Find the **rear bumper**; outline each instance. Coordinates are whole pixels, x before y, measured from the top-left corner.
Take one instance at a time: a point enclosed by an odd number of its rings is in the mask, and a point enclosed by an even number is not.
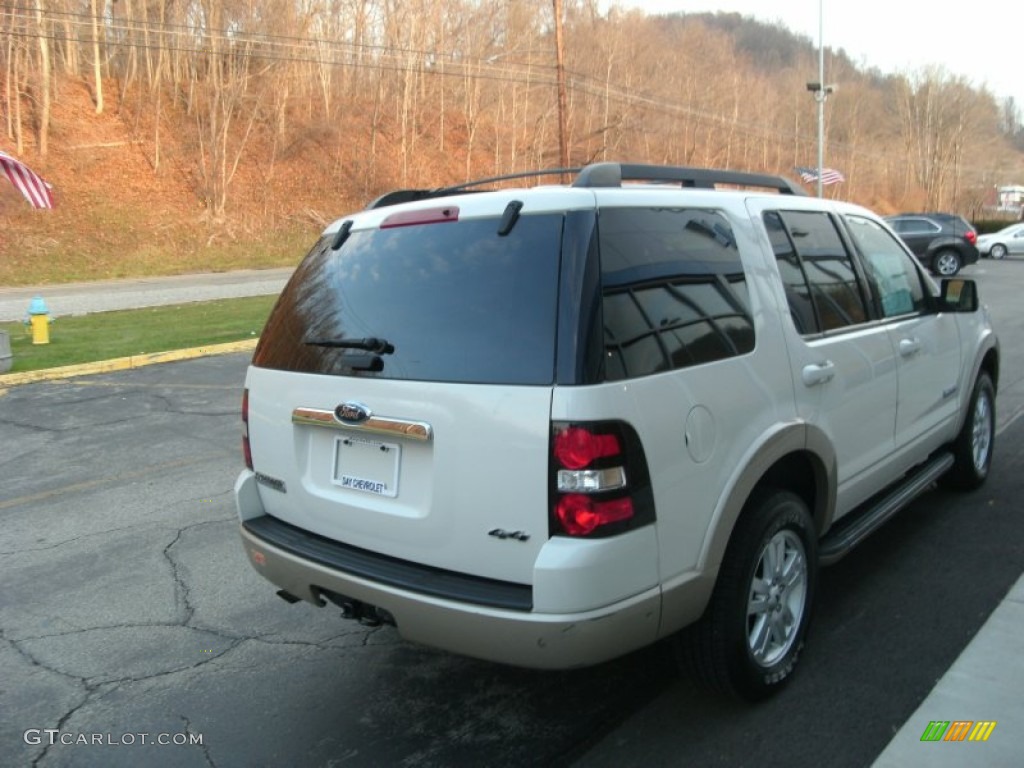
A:
[[[266,579],[292,595],[320,607],[327,604],[322,594],[329,591],[385,610],[393,616],[399,633],[407,640],[469,656],[517,666],[542,669],[564,669],[598,664],[654,642],[658,637],[662,592],[657,586],[609,605],[578,613],[540,613],[436,596],[415,588],[404,588],[316,561],[300,547],[281,538],[271,541],[260,533],[260,525],[251,525],[263,511],[253,481],[243,473],[236,484],[236,500],[242,520],[241,535],[250,564]]]

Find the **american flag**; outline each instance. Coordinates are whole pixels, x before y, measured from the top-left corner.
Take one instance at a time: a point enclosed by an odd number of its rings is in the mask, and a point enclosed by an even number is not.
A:
[[[29,202],[33,207],[49,209],[53,208],[54,204],[50,186],[25,164],[4,152],[0,150],[0,168],[11,182]]]
[[[845,178],[841,172],[837,170],[829,168],[822,168],[821,179],[823,185],[827,185],[844,182]],[[795,167],[795,171],[800,175],[802,181],[806,183],[812,183],[818,181],[818,172],[816,168],[804,167]]]

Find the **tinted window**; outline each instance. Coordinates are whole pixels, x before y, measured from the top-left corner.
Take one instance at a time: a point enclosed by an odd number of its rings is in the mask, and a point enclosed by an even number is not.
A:
[[[820,327],[810,292],[810,285],[795,250],[778,213],[770,212],[764,215],[765,225],[774,251],[793,322],[798,332],[802,334],[819,333]]]
[[[833,330],[865,322],[868,316],[863,291],[852,260],[830,215],[823,212],[780,211],[766,213],[763,218],[774,249],[795,326],[803,334]]]
[[[915,218],[893,220],[892,225],[895,231],[902,234],[929,233],[939,232],[941,228],[935,223],[927,219]]]
[[[338,251],[331,250],[331,237],[320,241],[297,269],[270,316],[253,361],[258,366],[306,372],[416,380],[521,384],[549,384],[553,379],[559,261],[562,215],[523,216],[507,236],[497,236],[498,218],[353,232]],[[383,338],[394,350],[383,354],[307,344],[309,340],[329,341]]]
[[[893,237],[875,222],[867,218],[851,216],[846,219],[855,244],[863,259],[869,279],[885,317],[889,317],[923,311],[925,304],[925,294],[921,276],[913,260]]]
[[[731,227],[722,215],[707,210],[655,208],[647,209],[602,209],[598,223],[602,274],[605,347],[605,379],[616,380],[641,376],[743,354],[753,350],[754,336],[745,277]]]

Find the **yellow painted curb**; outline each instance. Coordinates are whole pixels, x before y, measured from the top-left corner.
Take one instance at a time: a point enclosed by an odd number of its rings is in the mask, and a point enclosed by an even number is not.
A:
[[[247,339],[241,341],[203,346],[192,348],[144,354],[88,363],[0,375],[0,389],[7,387],[47,380],[60,379],[132,369],[150,365],[216,355],[254,350],[258,339]]]

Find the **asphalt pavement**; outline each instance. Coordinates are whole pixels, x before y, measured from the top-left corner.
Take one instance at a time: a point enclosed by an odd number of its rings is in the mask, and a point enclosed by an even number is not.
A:
[[[904,766],[1019,766],[1024,752],[1024,621],[1024,575],[1015,583],[975,636],[874,762],[875,768],[896,768]],[[261,270],[16,288],[0,288],[0,321],[23,320],[32,297],[42,296],[53,316],[277,293],[281,290],[292,269]],[[659,721],[657,700],[605,736],[573,763],[580,767],[647,763],[643,757],[652,737],[671,742],[673,728],[651,728],[649,723]],[[0,376],[0,391],[5,387],[4,376]],[[1000,431],[1011,423],[1003,421]],[[88,372],[78,367],[77,375]]]
[[[26,318],[31,300],[36,297],[42,297],[52,317],[86,314],[96,312],[169,305],[180,303],[275,294],[280,292],[293,270],[289,267],[263,270],[248,270],[163,277],[124,279],[9,288],[0,287],[0,322],[19,321]]]

